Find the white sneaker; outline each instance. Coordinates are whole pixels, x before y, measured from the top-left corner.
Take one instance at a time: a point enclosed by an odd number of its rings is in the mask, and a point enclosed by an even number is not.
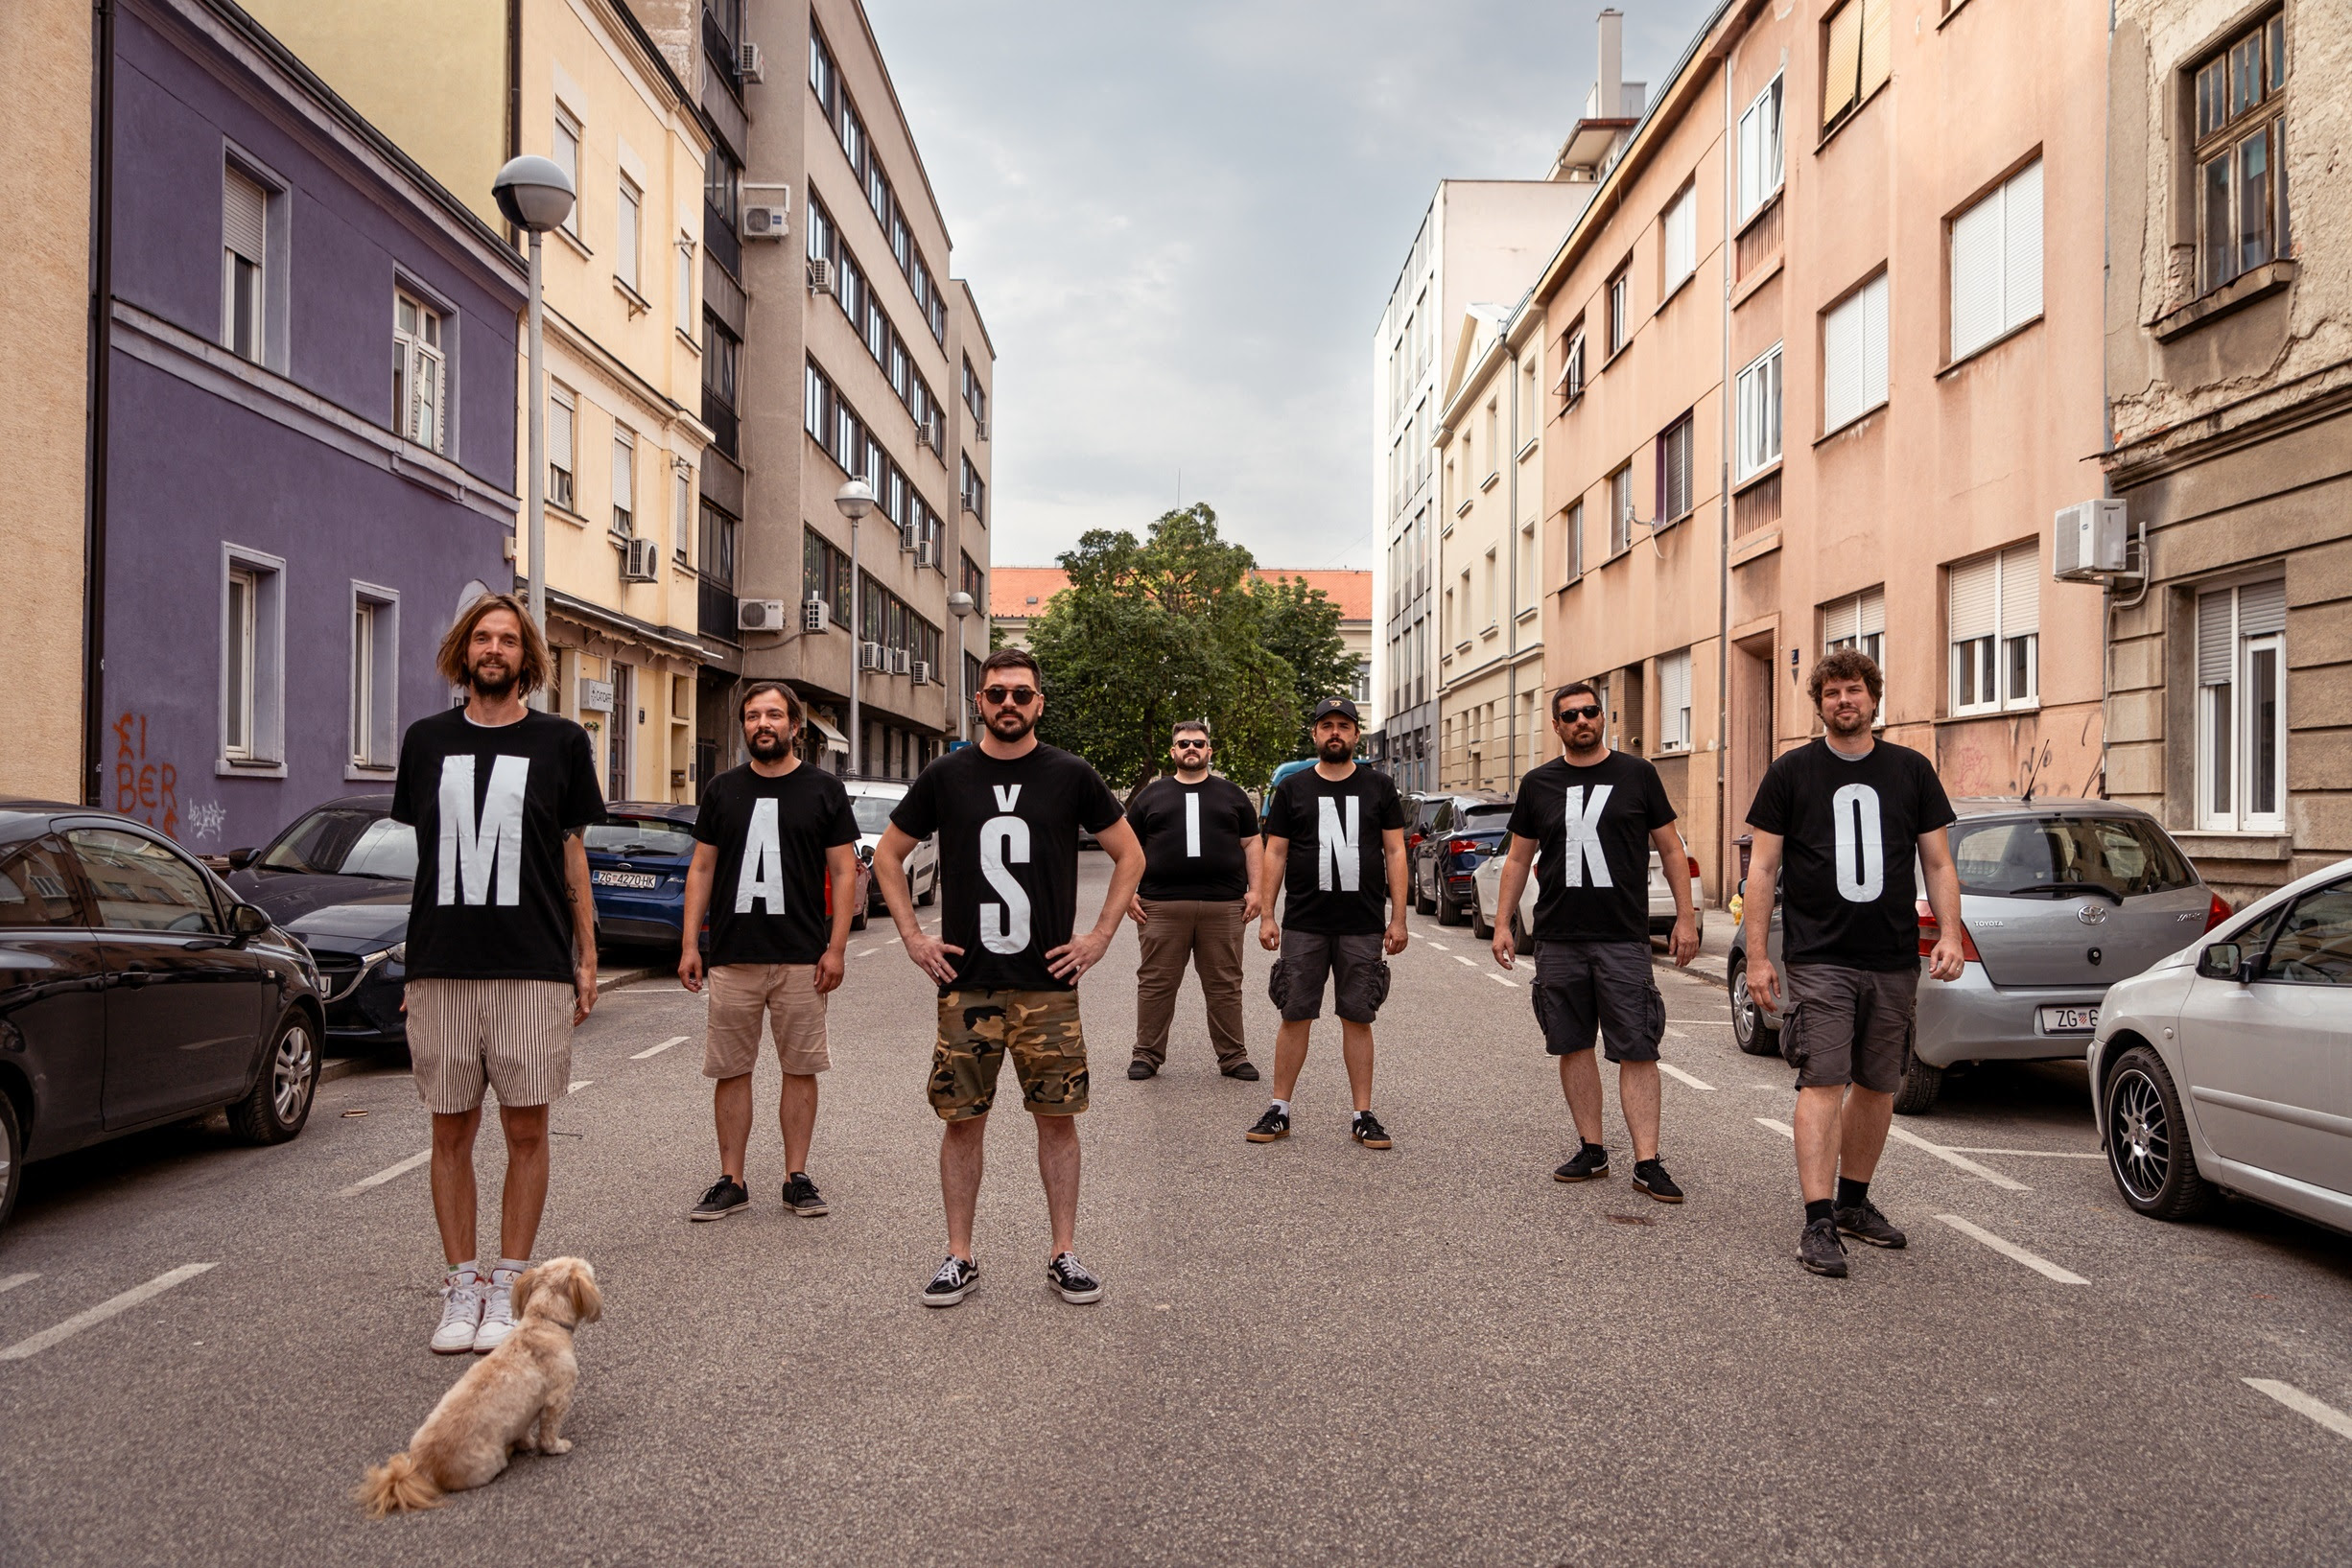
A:
[[[487,1288],[478,1277],[462,1277],[453,1275],[442,1288],[445,1303],[440,1322],[431,1340],[432,1351],[441,1354],[466,1353],[473,1349],[483,1312],[483,1295]]]
[[[502,1270],[493,1273],[490,1283],[486,1286],[478,1328],[469,1347],[477,1353],[487,1353],[497,1347],[515,1328],[510,1296],[514,1280],[518,1276]]]

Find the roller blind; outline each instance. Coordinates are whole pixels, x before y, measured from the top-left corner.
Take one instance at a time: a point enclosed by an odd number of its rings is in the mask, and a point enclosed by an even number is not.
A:
[[[2246,585],[2238,589],[2238,634],[2247,637],[2284,631],[2286,607],[2283,579],[2273,579],[2270,581]]]
[[[1884,593],[1882,586],[1866,590],[1857,595],[1835,602],[1824,610],[1824,642],[1833,643],[1883,634],[1885,629]]]
[[[2004,330],[2022,324],[2042,313],[2043,165],[2038,158],[2011,178],[2004,187]]]
[[[1859,85],[1857,97],[1866,97],[1886,82],[1891,74],[1891,0],[1857,0],[1853,8],[1861,11],[1859,59]]]
[[[1824,129],[1855,102],[1858,61],[1860,57],[1864,0],[1851,0],[1829,20],[1823,75],[1824,86],[1822,121]]]
[[[2006,638],[2038,633],[2038,592],[2039,576],[2037,545],[2030,542],[2006,549],[2000,556],[2000,631]]]
[[[1997,629],[1997,592],[2001,557],[1988,556],[1953,566],[1949,573],[1949,639],[1954,642],[1964,642],[1996,634]]]
[[[1888,278],[1883,272],[1832,310],[1823,320],[1823,416],[1825,432],[1838,429],[1887,399]]]
[[[1685,649],[1662,656],[1659,665],[1661,742],[1668,748],[1685,748],[1690,744],[1689,711],[1691,704],[1691,663],[1689,650]]]
[[[2231,682],[2235,638],[2233,620],[2233,590],[2223,590],[2199,595],[2197,635],[2199,686],[2227,685]]]
[[[569,471],[573,465],[573,409],[565,402],[553,398],[549,404],[548,451],[552,466]]]
[[[266,222],[268,193],[259,183],[233,166],[224,166],[223,196],[223,247],[258,267],[263,264],[266,253]]]

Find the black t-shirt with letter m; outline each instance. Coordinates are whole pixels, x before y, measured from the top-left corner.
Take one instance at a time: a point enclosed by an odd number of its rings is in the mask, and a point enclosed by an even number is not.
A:
[[[1822,964],[1887,973],[1915,968],[1918,962],[1916,862],[1917,837],[1955,822],[1955,813],[1930,761],[1916,750],[1880,740],[1861,759],[1846,759],[1818,738],[1778,758],[1768,768],[1747,818],[1752,828],[1784,837],[1783,963]]]
[[[958,748],[924,768],[891,814],[891,824],[918,840],[938,832],[941,875],[941,940],[959,948],[953,990],[1068,991],[1074,986],[1049,973],[1046,953],[1070,942],[1075,920],[1079,828],[1098,833],[1121,819],[1120,805],[1091,765],[1068,751],[1040,743],[1017,759],[996,760],[978,743]]]
[[[573,980],[573,922],[564,881],[564,836],[602,819],[603,809],[593,754],[584,729],[569,718],[535,711],[506,725],[478,725],[459,707],[417,720],[403,736],[390,815],[416,830],[417,864],[407,937],[406,970],[411,978],[528,979]]]
[[[1193,784],[1166,775],[1146,784],[1131,798],[1126,814],[1144,849],[1146,860],[1140,894],[1150,901],[1239,901],[1248,891],[1246,843],[1256,840],[1260,830],[1257,810],[1245,792],[1231,781],[1211,775]]]
[[[1539,941],[1645,941],[1649,933],[1647,863],[1652,831],[1677,819],[1656,767],[1645,759],[1613,750],[1596,763],[1579,767],[1559,757],[1533,769],[1523,778],[1509,822],[1509,832],[1539,844],[1534,937]]]
[[[720,773],[703,789],[694,831],[696,841],[714,846],[716,862],[709,905],[710,964],[814,964],[825,950],[832,935],[827,908],[827,851],[834,847],[856,844],[860,836],[845,789],[838,778],[804,763],[780,776],[763,776],[746,763]]]
[[[1265,817],[1266,835],[1287,840],[1282,924],[1290,929],[1326,934],[1378,934],[1387,924],[1387,881],[1383,831],[1405,826],[1399,792],[1388,774],[1358,764],[1343,781],[1327,781],[1316,766],[1305,769],[1284,780],[1273,792]]]

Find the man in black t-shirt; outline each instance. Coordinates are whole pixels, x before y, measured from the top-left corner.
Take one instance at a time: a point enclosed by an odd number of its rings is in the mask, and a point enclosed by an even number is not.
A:
[[[782,1201],[794,1214],[814,1218],[830,1211],[806,1169],[818,1100],[817,1075],[831,1066],[826,1039],[827,997],[844,979],[844,954],[857,889],[858,829],[840,780],[799,760],[796,743],[803,721],[801,699],[781,682],[761,679],[744,690],[738,708],[749,761],[712,779],[702,792],[694,827],[696,845],[687,878],[679,978],[688,991],[703,990],[706,964],[697,936],[709,915],[709,991],[704,1074],[715,1080],[714,1108],[722,1175],[688,1213],[695,1221],[717,1220],[750,1203],[744,1176],[752,1110],[752,1083],[764,1018],[770,1025],[783,1074],[779,1112],[788,1167]]]
[[[1387,960],[1407,946],[1404,816],[1399,792],[1388,775],[1354,763],[1360,722],[1352,701],[1335,696],[1319,703],[1312,717],[1316,765],[1293,774],[1272,791],[1264,820],[1265,843],[1259,882],[1260,946],[1281,952],[1269,980],[1269,995],[1282,1017],[1277,1038],[1274,1092],[1269,1108],[1244,1137],[1264,1144],[1289,1135],[1292,1094],[1307,1053],[1312,1020],[1319,1016],[1327,979],[1330,981],[1353,1107],[1351,1135],[1361,1147],[1386,1150],[1391,1136],[1370,1109],[1375,1057],[1372,1026],[1391,982]],[[1283,903],[1279,931],[1274,911],[1278,895]]]
[[[1874,739],[1872,731],[1885,684],[1876,663],[1859,649],[1841,647],[1816,665],[1808,686],[1826,734],[1773,761],[1748,813],[1753,842],[1744,908],[1746,986],[1758,1007],[1781,1015],[1782,1055],[1799,1070],[1795,1146],[1806,1219],[1798,1255],[1807,1270],[1837,1278],[1849,1272],[1840,1232],[1878,1247],[1900,1248],[1908,1239],[1870,1202],[1868,1188],[1889,1131],[1894,1094],[1908,1069],[1923,931],[1916,904],[1915,859],[1925,868],[1936,933],[1926,968],[1932,979],[1956,980],[1964,967],[1959,883],[1946,831],[1956,816],[1928,759],[1908,748]],[[1785,1011],[1781,977],[1768,948],[1776,885],[1784,865]]]
[[[1164,1065],[1174,1006],[1188,961],[1199,974],[1213,1046],[1224,1076],[1250,1082],[1260,1076],[1246,1055],[1241,999],[1244,924],[1256,914],[1261,849],[1258,810],[1241,787],[1210,772],[1211,746],[1206,722],[1195,718],[1173,726],[1170,754],[1176,771],[1146,783],[1130,800],[1126,817],[1145,851],[1145,874],[1128,913],[1140,927],[1137,1041],[1128,1072],[1130,1080],[1149,1079]]]
[[[512,595],[484,595],[466,608],[443,639],[435,660],[440,676],[467,691],[465,704],[415,721],[403,735],[390,816],[415,829],[417,862],[405,944],[407,1036],[415,1080],[432,1119],[431,1192],[448,1265],[443,1313],[431,1343],[437,1353],[489,1352],[512,1331],[511,1286],[529,1264],[548,1187],[548,1105],[568,1089],[571,1031],[593,1008],[598,991],[595,915],[582,831],[604,814],[587,734],[574,721],[525,707],[524,697],[547,681],[552,664],[541,633]],[[485,1278],[477,1254],[473,1151],[485,1087],[496,1091],[508,1156],[502,1201],[501,1254]]]
[[[986,659],[976,705],[983,732],[980,743],[955,749],[924,769],[893,812],[875,857],[876,873],[907,956],[939,986],[937,1036],[928,1095],[944,1127],[940,1162],[950,1252],[922,1294],[926,1306],[954,1306],[977,1282],[972,1241],[987,1120],[1000,1068],[1009,1053],[1035,1126],[1052,1234],[1047,1281],[1069,1302],[1097,1301],[1104,1287],[1073,1252],[1081,1151],[1073,1117],[1087,1107],[1089,1081],[1075,984],[1104,954],[1142,877],[1144,854],[1108,786],[1083,759],[1038,741],[1033,730],[1045,705],[1037,667],[1026,650],[1007,648]],[[938,834],[941,886],[940,934],[932,937],[918,924],[904,866],[914,845]],[[1075,932],[1079,829],[1092,832],[1113,862],[1109,895],[1092,928]]]
[[[1646,859],[1656,850],[1675,898],[1677,916],[1668,946],[1677,965],[1687,965],[1699,947],[1686,852],[1658,774],[1648,761],[1606,746],[1603,704],[1592,686],[1576,681],[1552,692],[1552,721],[1564,755],[1530,770],[1521,781],[1509,825],[1510,848],[1498,889],[1492,949],[1503,969],[1515,967],[1512,914],[1518,906],[1531,861],[1537,868],[1535,1010],[1548,1051],[1558,1058],[1562,1086],[1582,1143],[1577,1155],[1555,1171],[1555,1180],[1569,1183],[1607,1176],[1602,1084],[1593,1054],[1596,1032],[1619,1072],[1619,1099],[1635,1153],[1634,1185],[1660,1202],[1682,1203],[1683,1196],[1659,1160],[1659,1047],[1664,1028],[1664,1002],[1651,971]]]

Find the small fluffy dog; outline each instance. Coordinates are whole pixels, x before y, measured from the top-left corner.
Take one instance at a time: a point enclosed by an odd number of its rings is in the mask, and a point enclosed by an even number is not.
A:
[[[501,1474],[517,1449],[560,1456],[573,1446],[559,1435],[579,1375],[572,1343],[576,1325],[601,1318],[601,1298],[590,1264],[566,1255],[530,1268],[516,1279],[511,1298],[518,1324],[502,1344],[473,1366],[445,1394],[414,1434],[407,1450],[367,1470],[358,1497],[370,1517],[438,1507],[445,1493],[485,1486]]]

